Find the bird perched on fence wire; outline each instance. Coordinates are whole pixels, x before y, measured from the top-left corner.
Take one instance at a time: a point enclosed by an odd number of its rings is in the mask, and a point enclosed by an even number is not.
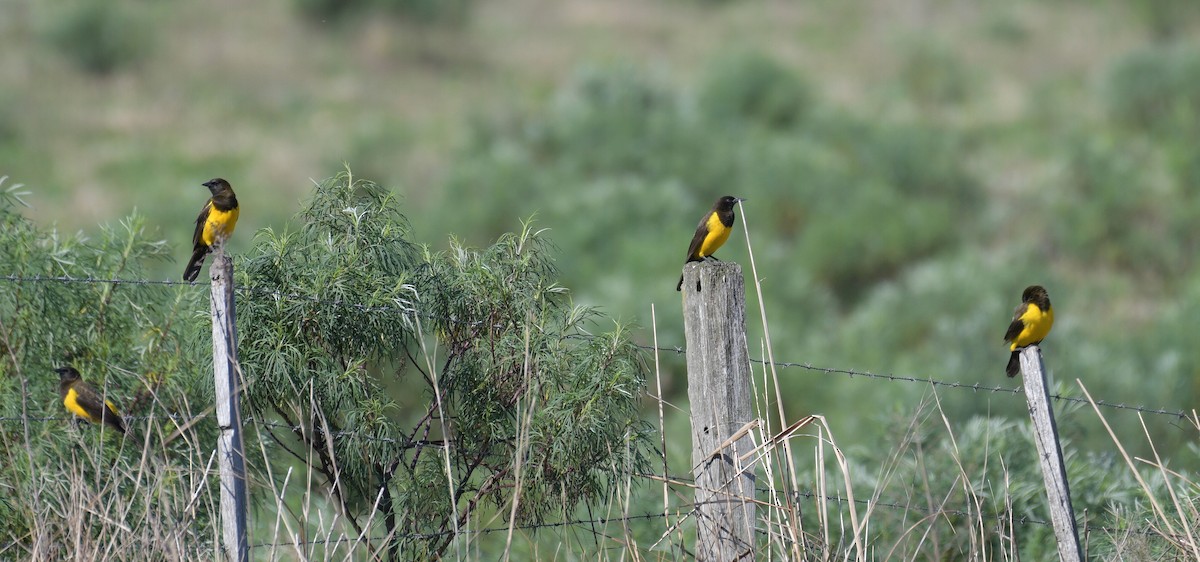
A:
[[[215,178],[202,184],[210,190],[211,196],[197,217],[193,238],[194,250],[182,276],[185,281],[192,282],[197,278],[207,254],[211,252],[214,245],[228,238],[233,232],[239,216],[239,206],[236,196],[227,180]]]
[[[1024,290],[1022,296],[1022,304],[1017,307],[1005,335],[1005,341],[1010,343],[1011,354],[1006,369],[1007,377],[1014,377],[1020,369],[1019,353],[1022,348],[1040,343],[1048,334],[1053,324],[1054,314],[1046,289],[1039,285],[1031,285]]]
[[[94,424],[106,424],[124,435],[126,429],[122,418],[111,401],[107,400],[90,385],[83,380],[79,372],[74,367],[66,366],[54,370],[60,375],[60,394],[65,408],[80,418]]]
[[[711,255],[726,242],[731,232],[736,216],[734,212],[734,206],[745,199],[726,195],[717,200],[710,211],[701,218],[689,247],[685,264],[691,262],[702,261],[708,258],[717,259]],[[681,290],[683,279],[682,273],[677,286],[677,291]]]

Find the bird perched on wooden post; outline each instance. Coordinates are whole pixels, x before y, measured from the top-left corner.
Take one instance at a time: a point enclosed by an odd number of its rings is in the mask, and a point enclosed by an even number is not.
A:
[[[193,238],[194,250],[182,276],[185,281],[192,282],[197,278],[206,256],[212,249],[215,244],[228,238],[233,232],[239,216],[239,206],[236,196],[227,180],[215,178],[202,184],[210,190],[211,196],[202,209],[197,218]]]
[[[689,246],[686,263],[701,261],[708,258],[717,259],[711,255],[726,242],[731,232],[736,216],[733,210],[736,204],[747,199],[726,195],[716,201],[711,210],[702,217]],[[681,290],[683,279],[682,273],[677,286],[677,291]]]
[[[1022,304],[1017,307],[1005,335],[1005,341],[1010,343],[1011,354],[1006,369],[1007,377],[1014,377],[1020,369],[1019,349],[1032,345],[1039,344],[1048,334],[1053,324],[1054,314],[1046,289],[1039,285],[1031,285],[1024,290],[1022,296]]]
[[[110,400],[106,400],[90,385],[83,380],[79,372],[72,367],[66,366],[54,370],[60,375],[60,394],[65,408],[80,418],[94,424],[106,424],[124,435],[126,431],[124,423],[116,408]]]

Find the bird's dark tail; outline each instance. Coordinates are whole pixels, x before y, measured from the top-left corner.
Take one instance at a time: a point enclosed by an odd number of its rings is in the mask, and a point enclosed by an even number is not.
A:
[[[1006,367],[1006,373],[1008,377],[1013,377],[1020,371],[1020,350],[1012,351]]]
[[[201,247],[195,249],[187,265],[183,275],[183,279],[188,282],[193,282],[198,276],[208,251],[207,247]]]
[[[682,290],[681,289],[683,280],[684,277],[682,273],[676,288],[677,292]]]
[[[106,413],[103,417],[102,421],[122,434],[127,432],[122,419],[118,416]]]

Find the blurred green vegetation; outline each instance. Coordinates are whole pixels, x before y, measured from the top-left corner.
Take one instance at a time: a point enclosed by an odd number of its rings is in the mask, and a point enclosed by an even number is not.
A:
[[[380,14],[391,15],[420,24],[463,24],[470,13],[473,0],[294,0],[294,4],[300,13],[315,21],[336,20],[354,15],[370,17]]]
[[[150,54],[154,38],[152,24],[141,3],[128,1],[100,2],[85,0],[70,0],[54,3],[42,17],[43,36],[46,42],[81,70],[96,75],[106,75],[131,66]]]
[[[438,248],[489,244],[530,217],[555,246],[555,268],[576,302],[642,325],[635,338],[647,344],[653,304],[660,344],[682,345],[683,333],[674,285],[695,220],[722,194],[746,197],[734,235],[717,257],[740,262],[751,277],[743,223],[748,225],[777,360],[995,386],[1017,384],[1003,377],[1003,330],[1024,285],[1045,284],[1059,314],[1044,348],[1047,364],[1062,393],[1079,397],[1078,378],[1097,398],[1170,410],[1190,409],[1199,401],[1200,203],[1200,52],[1198,3],[1181,0],[928,5],[872,1],[795,6],[784,2],[621,2],[591,9],[521,0],[450,3],[435,19],[456,22],[443,37],[413,32],[427,2],[295,2],[214,14],[189,1],[145,15],[71,7],[52,17],[27,18],[42,41],[27,41],[17,16],[0,35],[0,79],[0,171],[34,188],[37,220],[85,230],[138,206],[152,231],[185,256],[191,217],[204,198],[198,183],[217,174],[229,177],[246,201],[238,252],[258,227],[282,224],[313,178],[327,177],[343,163],[402,194],[416,239]],[[782,371],[788,415],[823,413],[859,463],[874,467],[898,413],[911,415],[930,390],[921,384],[879,382],[793,368]],[[1020,395],[947,390],[938,395],[950,420],[1006,431],[1027,417]],[[1111,459],[1113,444],[1088,409],[1068,409],[1058,423],[1081,457],[1098,466]],[[1163,416],[1149,416],[1147,429],[1175,468],[1200,469],[1191,431]],[[1136,455],[1149,452],[1135,415],[1112,411],[1115,429]],[[683,361],[665,353],[663,383],[669,397],[683,397]],[[130,47],[99,30],[140,25],[139,16],[157,24]],[[37,64],[65,56],[73,65],[20,66],[16,53]],[[758,355],[762,327],[751,325],[751,355]],[[94,53],[110,60],[98,70],[85,61]],[[176,278],[179,262],[151,272]],[[667,425],[682,440],[685,427]]]
[[[1196,127],[1196,117],[1200,110],[1200,46],[1184,44],[1155,44],[1135,50],[1114,62],[1106,80],[1107,89],[1105,101],[1112,119],[1136,129],[1166,133],[1193,133]]]

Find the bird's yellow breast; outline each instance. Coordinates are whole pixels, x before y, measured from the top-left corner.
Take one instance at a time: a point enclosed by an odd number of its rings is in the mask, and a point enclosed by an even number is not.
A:
[[[707,234],[702,242],[697,254],[701,258],[709,256],[722,246],[730,236],[731,228],[725,226],[721,221],[718,213],[714,212],[709,215],[707,223]]]
[[[205,222],[204,229],[202,235],[202,241],[206,246],[213,246],[218,239],[227,239],[233,232],[239,216],[239,208],[235,208],[227,211],[218,210],[216,207],[212,207]]]
[[[1054,316],[1052,306],[1043,312],[1036,304],[1028,303],[1025,311],[1020,317],[1023,327],[1022,331],[1012,341],[1009,351],[1015,351],[1020,348],[1042,341],[1048,334],[1053,324]]]
[[[74,388],[70,388],[64,398],[63,402],[66,409],[78,416],[93,422],[100,422],[96,419],[78,402],[78,395]]]

